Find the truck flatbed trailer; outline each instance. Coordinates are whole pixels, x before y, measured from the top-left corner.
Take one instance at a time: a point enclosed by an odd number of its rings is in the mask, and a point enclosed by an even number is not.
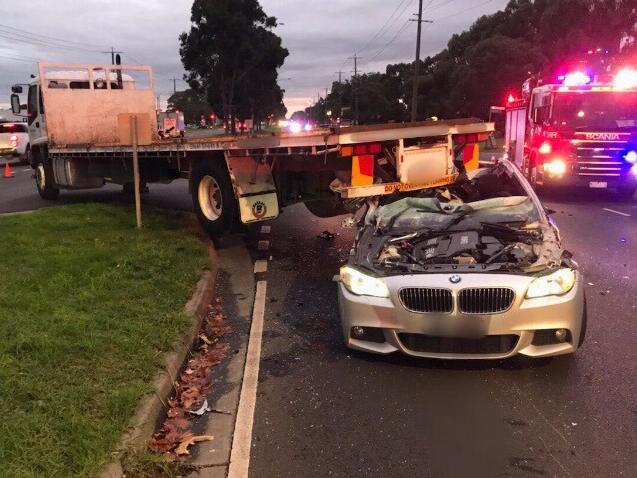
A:
[[[300,133],[265,134],[253,136],[220,136],[162,139],[158,135],[151,67],[135,65],[76,65],[39,63],[39,76],[28,85],[28,120],[31,143],[30,163],[36,172],[36,184],[41,196],[47,199],[56,199],[61,189],[97,188],[109,182],[131,187],[133,180],[133,150],[139,161],[140,183],[167,182],[181,178],[188,178],[195,211],[204,229],[213,236],[223,234],[239,223],[243,224],[277,218],[281,208],[301,201],[317,216],[324,217],[351,212],[368,197],[395,194],[448,184],[463,170],[478,166],[479,142],[485,141],[494,124],[472,119],[383,124],[324,129]],[[12,106],[20,112],[18,93],[12,95]],[[131,123],[136,125],[136,142],[132,136]]]

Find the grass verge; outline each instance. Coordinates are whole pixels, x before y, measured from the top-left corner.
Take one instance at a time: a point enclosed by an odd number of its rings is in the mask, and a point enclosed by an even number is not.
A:
[[[207,263],[206,248],[187,227],[188,220],[183,213],[144,209],[144,230],[138,232],[134,226],[134,212],[128,208],[109,205],[85,204],[46,209],[27,215],[0,217],[0,242],[3,250],[0,262],[0,451],[1,476],[17,477],[93,477],[111,458],[111,453],[133,414],[140,398],[151,390],[153,378],[176,337],[186,329],[190,320],[182,311]]]

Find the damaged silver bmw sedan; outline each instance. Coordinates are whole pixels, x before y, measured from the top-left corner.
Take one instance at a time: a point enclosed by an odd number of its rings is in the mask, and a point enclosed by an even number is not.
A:
[[[573,353],[583,344],[586,328],[586,306],[581,274],[571,254],[562,249],[559,232],[527,181],[512,163],[504,161],[462,176],[451,185],[411,196],[387,199],[384,204],[369,200],[356,216],[359,229],[348,263],[341,268],[338,288],[340,313],[347,347],[380,354],[399,352],[415,356],[449,359],[498,359],[520,354],[534,358]]]

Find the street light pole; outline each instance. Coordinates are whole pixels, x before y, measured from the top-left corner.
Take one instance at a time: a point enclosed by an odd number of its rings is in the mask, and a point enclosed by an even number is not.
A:
[[[412,95],[411,121],[414,122],[417,120],[418,84],[420,71],[420,57],[421,45],[422,23],[434,23],[430,20],[422,20],[423,6],[423,0],[419,0],[419,10],[417,15],[417,19],[410,19],[410,21],[417,21],[417,33],[416,56],[414,72]]]

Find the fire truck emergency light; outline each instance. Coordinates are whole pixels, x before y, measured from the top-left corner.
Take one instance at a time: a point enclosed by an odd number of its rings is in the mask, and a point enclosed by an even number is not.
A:
[[[591,77],[587,74],[580,71],[575,71],[577,72],[570,73],[564,76],[563,84],[566,86],[581,86],[589,84],[591,81]]]
[[[624,69],[619,71],[615,77],[614,82],[614,86],[619,89],[626,89],[633,88],[637,87],[637,70],[629,69]]]
[[[624,158],[628,163],[632,164],[636,164],[637,162],[637,151],[631,150],[624,156]]]

